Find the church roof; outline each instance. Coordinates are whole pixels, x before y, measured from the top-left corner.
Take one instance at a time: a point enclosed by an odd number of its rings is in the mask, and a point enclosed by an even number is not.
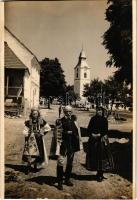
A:
[[[80,51],[80,56],[78,57],[82,58],[86,58],[86,55],[84,50],[82,49],[81,53]]]
[[[90,68],[88,64],[87,65],[85,50],[84,52],[83,47],[80,53],[78,62],[76,66],[75,67],[75,68],[79,67],[82,68],[86,68],[84,67],[89,68]]]

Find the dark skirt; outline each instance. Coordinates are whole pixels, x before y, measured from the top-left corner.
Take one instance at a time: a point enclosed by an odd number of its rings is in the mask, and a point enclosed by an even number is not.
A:
[[[110,149],[108,138],[105,135],[104,139],[103,137],[98,139],[92,138],[94,137],[89,138],[87,150],[86,155],[86,169],[96,171],[102,170],[103,171],[110,171],[114,170],[114,164],[112,155]]]

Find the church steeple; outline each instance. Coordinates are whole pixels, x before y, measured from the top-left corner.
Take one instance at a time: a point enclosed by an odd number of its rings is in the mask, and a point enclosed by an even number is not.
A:
[[[79,95],[80,98],[83,98],[83,94],[84,86],[85,84],[89,84],[90,82],[90,69],[91,69],[87,63],[86,58],[87,60],[85,52],[83,48],[83,47],[82,45],[82,49],[79,55],[78,63],[77,64],[74,69],[74,89],[75,93]]]
[[[82,50],[81,50],[79,58],[82,59],[86,59],[86,55],[84,49],[83,51],[83,47]]]

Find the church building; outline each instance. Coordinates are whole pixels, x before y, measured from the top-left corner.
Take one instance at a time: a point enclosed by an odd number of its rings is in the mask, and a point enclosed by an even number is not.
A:
[[[89,67],[86,60],[86,56],[84,51],[83,48],[82,49],[79,56],[77,65],[75,66],[74,71],[74,92],[78,95],[80,99],[84,99],[83,95],[84,87],[85,84],[90,84],[91,79],[90,77],[91,69],[90,65]]]

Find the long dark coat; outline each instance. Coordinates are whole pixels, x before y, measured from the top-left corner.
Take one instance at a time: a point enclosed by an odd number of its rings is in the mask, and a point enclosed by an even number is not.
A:
[[[81,136],[80,129],[76,121],[73,120],[73,118],[70,119],[64,116],[63,118],[59,119],[56,121],[56,125],[54,130],[53,135],[50,152],[50,157],[61,155],[59,154],[64,155],[68,152],[76,152],[82,150],[83,146],[81,139]],[[72,133],[70,134],[68,134],[68,131],[72,131]]]
[[[87,150],[86,159],[86,168],[89,170],[101,170],[106,171],[113,170],[114,168],[113,158],[110,149],[109,142],[107,132],[108,134],[108,122],[106,118],[101,116],[95,115],[96,116],[92,117],[90,121],[87,129],[89,136],[88,146]],[[97,138],[94,134],[98,134],[99,132],[101,135],[101,136]]]

